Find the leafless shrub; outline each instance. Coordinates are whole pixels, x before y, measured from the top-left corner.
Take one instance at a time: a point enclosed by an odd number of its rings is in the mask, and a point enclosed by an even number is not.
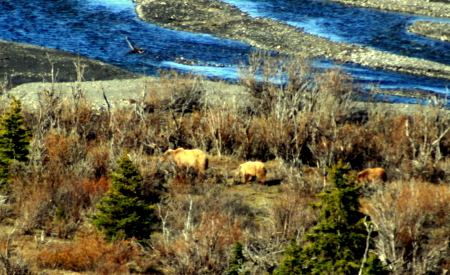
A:
[[[359,150],[365,151],[364,162],[373,165],[381,165],[387,167],[402,167],[396,170],[390,171],[390,175],[395,175],[401,179],[422,178],[423,180],[437,183],[445,181],[447,167],[443,164],[448,153],[445,145],[448,142],[450,125],[449,115],[448,111],[442,109],[437,106],[420,106],[420,105],[407,112],[393,109],[389,111],[383,106],[369,108],[369,120],[363,127],[366,139],[359,142]]]
[[[13,217],[13,208],[10,203],[6,204],[4,202],[0,202],[0,222],[6,221],[5,220]]]
[[[342,156],[341,152],[345,146],[350,148],[353,144],[345,145],[340,145],[336,142],[344,141],[338,136],[341,121],[350,114],[356,104],[350,99],[353,89],[353,83],[351,77],[339,70],[328,70],[323,73],[313,71],[306,58],[296,57],[281,59],[271,57],[266,53],[258,53],[251,57],[249,66],[242,69],[243,73],[240,82],[249,92],[253,96],[259,99],[262,112],[256,112],[263,117],[258,121],[253,121],[252,127],[264,126],[265,131],[260,128],[257,132],[265,135],[251,140],[258,145],[254,148],[260,152],[270,152],[274,155],[290,161],[294,161],[296,165],[303,163],[314,164],[324,167],[328,167]]]
[[[282,185],[278,186],[276,190],[276,199],[268,205],[268,214],[264,216],[260,226],[251,232],[246,232],[247,240],[244,246],[244,254],[247,260],[244,267],[250,274],[264,274],[268,272],[272,272],[278,265],[283,255],[285,247],[288,246],[291,239],[295,238],[300,245],[303,240],[303,235],[314,223],[316,219],[316,213],[311,209],[309,204],[314,200],[315,194],[321,189],[316,186],[316,182],[305,181],[303,173],[297,168],[291,167]]]
[[[376,250],[381,260],[391,269],[394,274],[421,274],[432,272],[445,273],[445,267],[440,265],[449,257],[449,252],[446,244],[450,236],[447,230],[441,230],[448,227],[450,222],[445,212],[450,195],[448,186],[441,185],[437,186],[415,180],[407,182],[391,182],[384,191],[376,193],[373,198],[363,204],[363,212],[369,214],[378,232],[376,239]]]
[[[301,57],[283,58],[272,57],[268,52],[256,52],[250,56],[249,66],[242,66],[239,83],[246,88],[249,94],[259,100],[259,106],[256,106],[255,114],[275,114],[279,119],[291,117],[301,110],[307,107],[310,92],[314,90],[311,75],[311,68],[306,59]],[[307,98],[305,102],[304,98]]]
[[[240,239],[241,233],[239,229],[239,224],[235,222],[230,223],[229,219],[226,215],[219,213],[207,213],[201,223],[194,227],[185,231],[184,234],[173,239],[168,243],[155,246],[156,249],[166,274],[193,274],[206,273],[223,274],[227,269],[232,247],[234,243]]]
[[[247,118],[239,118],[232,105],[226,105],[222,107],[210,108],[205,112],[205,116],[207,127],[205,128],[207,131],[206,133],[211,141],[212,152],[216,153],[219,157],[223,154],[228,155],[232,155],[237,147],[235,143],[239,140],[243,142],[245,138],[241,132],[245,132],[245,128],[243,129],[239,126],[248,127],[249,123],[242,123],[242,120]]]
[[[437,165],[443,158],[440,142],[448,133],[450,129],[450,116],[447,111],[437,108],[428,108],[424,111],[420,111],[409,119],[405,121],[405,134],[409,141],[412,149],[412,154],[414,169],[419,176],[428,181],[432,178],[432,174],[435,170]]]
[[[276,226],[277,230],[283,239],[288,240],[293,237],[299,238],[315,223],[315,214],[310,208],[310,203],[314,201],[314,196],[305,189],[301,188],[300,184],[291,182],[291,183],[280,185],[280,199],[272,205],[272,214],[273,224]]]
[[[173,71],[166,71],[160,70],[161,83],[164,89],[169,93],[169,97],[170,101],[167,105],[166,108],[172,111],[179,112],[183,115],[183,114],[187,113],[191,113],[193,110],[197,110],[201,109],[201,94],[204,90],[200,76],[196,76],[191,73],[185,74],[180,73]]]
[[[13,243],[16,233],[14,228],[12,231],[7,234],[0,235],[0,274],[5,275],[22,275],[33,274],[30,267],[30,263],[26,261],[21,253],[15,249]]]
[[[163,235],[155,240],[152,244],[155,250],[158,261],[162,263],[162,269],[169,274],[189,274],[208,273],[222,274],[227,270],[232,248],[237,241],[242,241],[244,237],[244,229],[253,232],[256,227],[254,220],[255,210],[245,203],[240,195],[225,194],[223,185],[207,185],[203,192],[192,195],[184,195],[179,189],[170,191],[170,196],[164,204],[160,204],[159,210],[163,225]]]
[[[25,193],[18,197],[16,203],[22,206],[16,210],[16,215],[19,217],[17,221],[20,227],[24,234],[33,234],[36,229],[42,229],[46,223],[53,212],[53,205],[51,201],[51,194],[47,193],[45,189],[33,188],[22,189]]]

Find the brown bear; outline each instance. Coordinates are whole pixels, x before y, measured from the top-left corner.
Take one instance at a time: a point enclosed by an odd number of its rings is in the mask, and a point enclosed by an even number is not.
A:
[[[382,168],[376,167],[378,168],[368,168],[357,174],[357,181],[361,183],[368,183],[376,181],[383,183],[387,182],[387,175],[386,171]]]
[[[175,150],[170,149],[165,152],[161,158],[162,162],[168,161],[173,164],[179,169],[186,169],[193,168],[199,174],[204,174],[208,167],[208,159],[203,151],[198,149],[190,149],[179,148]]]
[[[235,179],[236,181],[240,181],[242,175],[243,179],[243,183],[246,184],[250,178],[256,176],[256,177],[261,184],[264,184],[266,179],[266,174],[267,172],[264,163],[257,161],[250,161],[240,165],[237,171],[236,170]]]

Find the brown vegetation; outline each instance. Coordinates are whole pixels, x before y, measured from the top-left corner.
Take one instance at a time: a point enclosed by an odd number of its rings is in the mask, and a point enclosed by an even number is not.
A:
[[[363,212],[370,216],[378,232],[375,251],[394,274],[441,274],[449,268],[449,252],[447,246],[450,229],[447,206],[450,199],[449,177],[450,113],[436,105],[411,107],[406,113],[400,107],[358,102],[351,99],[354,86],[350,76],[338,70],[314,72],[304,59],[291,58],[282,60],[263,57],[253,59],[250,67],[243,67],[241,83],[247,90],[252,105],[247,108],[229,100],[200,97],[204,82],[197,77],[166,73],[159,79],[163,92],[148,88],[145,102],[138,102],[130,108],[113,108],[99,111],[91,109],[82,96],[64,100],[51,92],[41,99],[39,110],[24,107],[23,114],[34,135],[29,162],[24,166],[14,168],[6,201],[0,205],[0,219],[4,229],[0,239],[0,265],[5,269],[13,267],[34,274],[56,270],[102,274],[226,274],[233,248],[237,241],[242,242],[247,260],[244,267],[251,274],[264,274],[276,268],[290,239],[294,237],[302,244],[302,234],[315,224],[317,213],[308,205],[315,200],[315,195],[328,185],[325,174],[326,168],[339,160],[346,162],[356,171],[375,166],[386,167],[391,182],[384,188],[362,198]],[[142,247],[132,240],[120,240],[107,244],[99,233],[90,228],[89,216],[95,212],[95,205],[110,187],[109,175],[116,167],[116,161],[126,151],[144,177],[143,193],[160,193],[157,213],[161,220],[158,232],[153,235],[147,247]],[[158,161],[165,149],[178,147],[202,149],[210,157],[210,167],[202,179],[181,171],[166,171]],[[264,161],[268,171],[266,185],[230,185],[239,163],[248,159]],[[286,78],[286,85],[276,84],[281,77]],[[2,110],[7,109],[9,101],[4,100]],[[257,69],[262,69],[262,76],[256,77]],[[362,114],[362,118],[355,121],[356,114]]]

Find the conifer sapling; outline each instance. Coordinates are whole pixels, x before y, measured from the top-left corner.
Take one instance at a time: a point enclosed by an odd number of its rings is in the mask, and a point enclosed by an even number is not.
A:
[[[112,240],[118,238],[135,238],[140,241],[148,240],[152,232],[152,227],[158,220],[154,212],[155,205],[147,204],[139,189],[143,181],[143,179],[138,170],[125,153],[118,162],[118,169],[110,176],[113,180],[111,188],[97,205],[98,213],[93,216],[92,221],[95,226],[104,231],[107,239]]]

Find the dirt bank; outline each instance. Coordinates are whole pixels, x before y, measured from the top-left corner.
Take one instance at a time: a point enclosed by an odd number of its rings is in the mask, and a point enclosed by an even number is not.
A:
[[[108,64],[71,53],[59,50],[31,45],[0,40],[0,83],[4,83],[0,87],[6,83],[11,87],[30,82],[52,82],[52,63],[54,75],[57,82],[67,82],[77,80],[77,71],[76,67],[79,63],[84,71],[84,80],[98,80],[129,79],[138,78],[141,76]]]
[[[177,30],[211,34],[218,37],[242,41],[259,48],[278,52],[282,54],[301,54],[313,57],[326,57],[342,62],[352,62],[371,67],[420,75],[450,79],[450,66],[426,60],[397,55],[375,50],[369,48],[350,44],[333,42],[323,38],[307,34],[299,29],[277,21],[261,18],[253,18],[235,7],[219,1],[201,0],[167,0],[163,1],[145,0],[134,0],[138,3],[136,10],[139,17],[144,21]]]

